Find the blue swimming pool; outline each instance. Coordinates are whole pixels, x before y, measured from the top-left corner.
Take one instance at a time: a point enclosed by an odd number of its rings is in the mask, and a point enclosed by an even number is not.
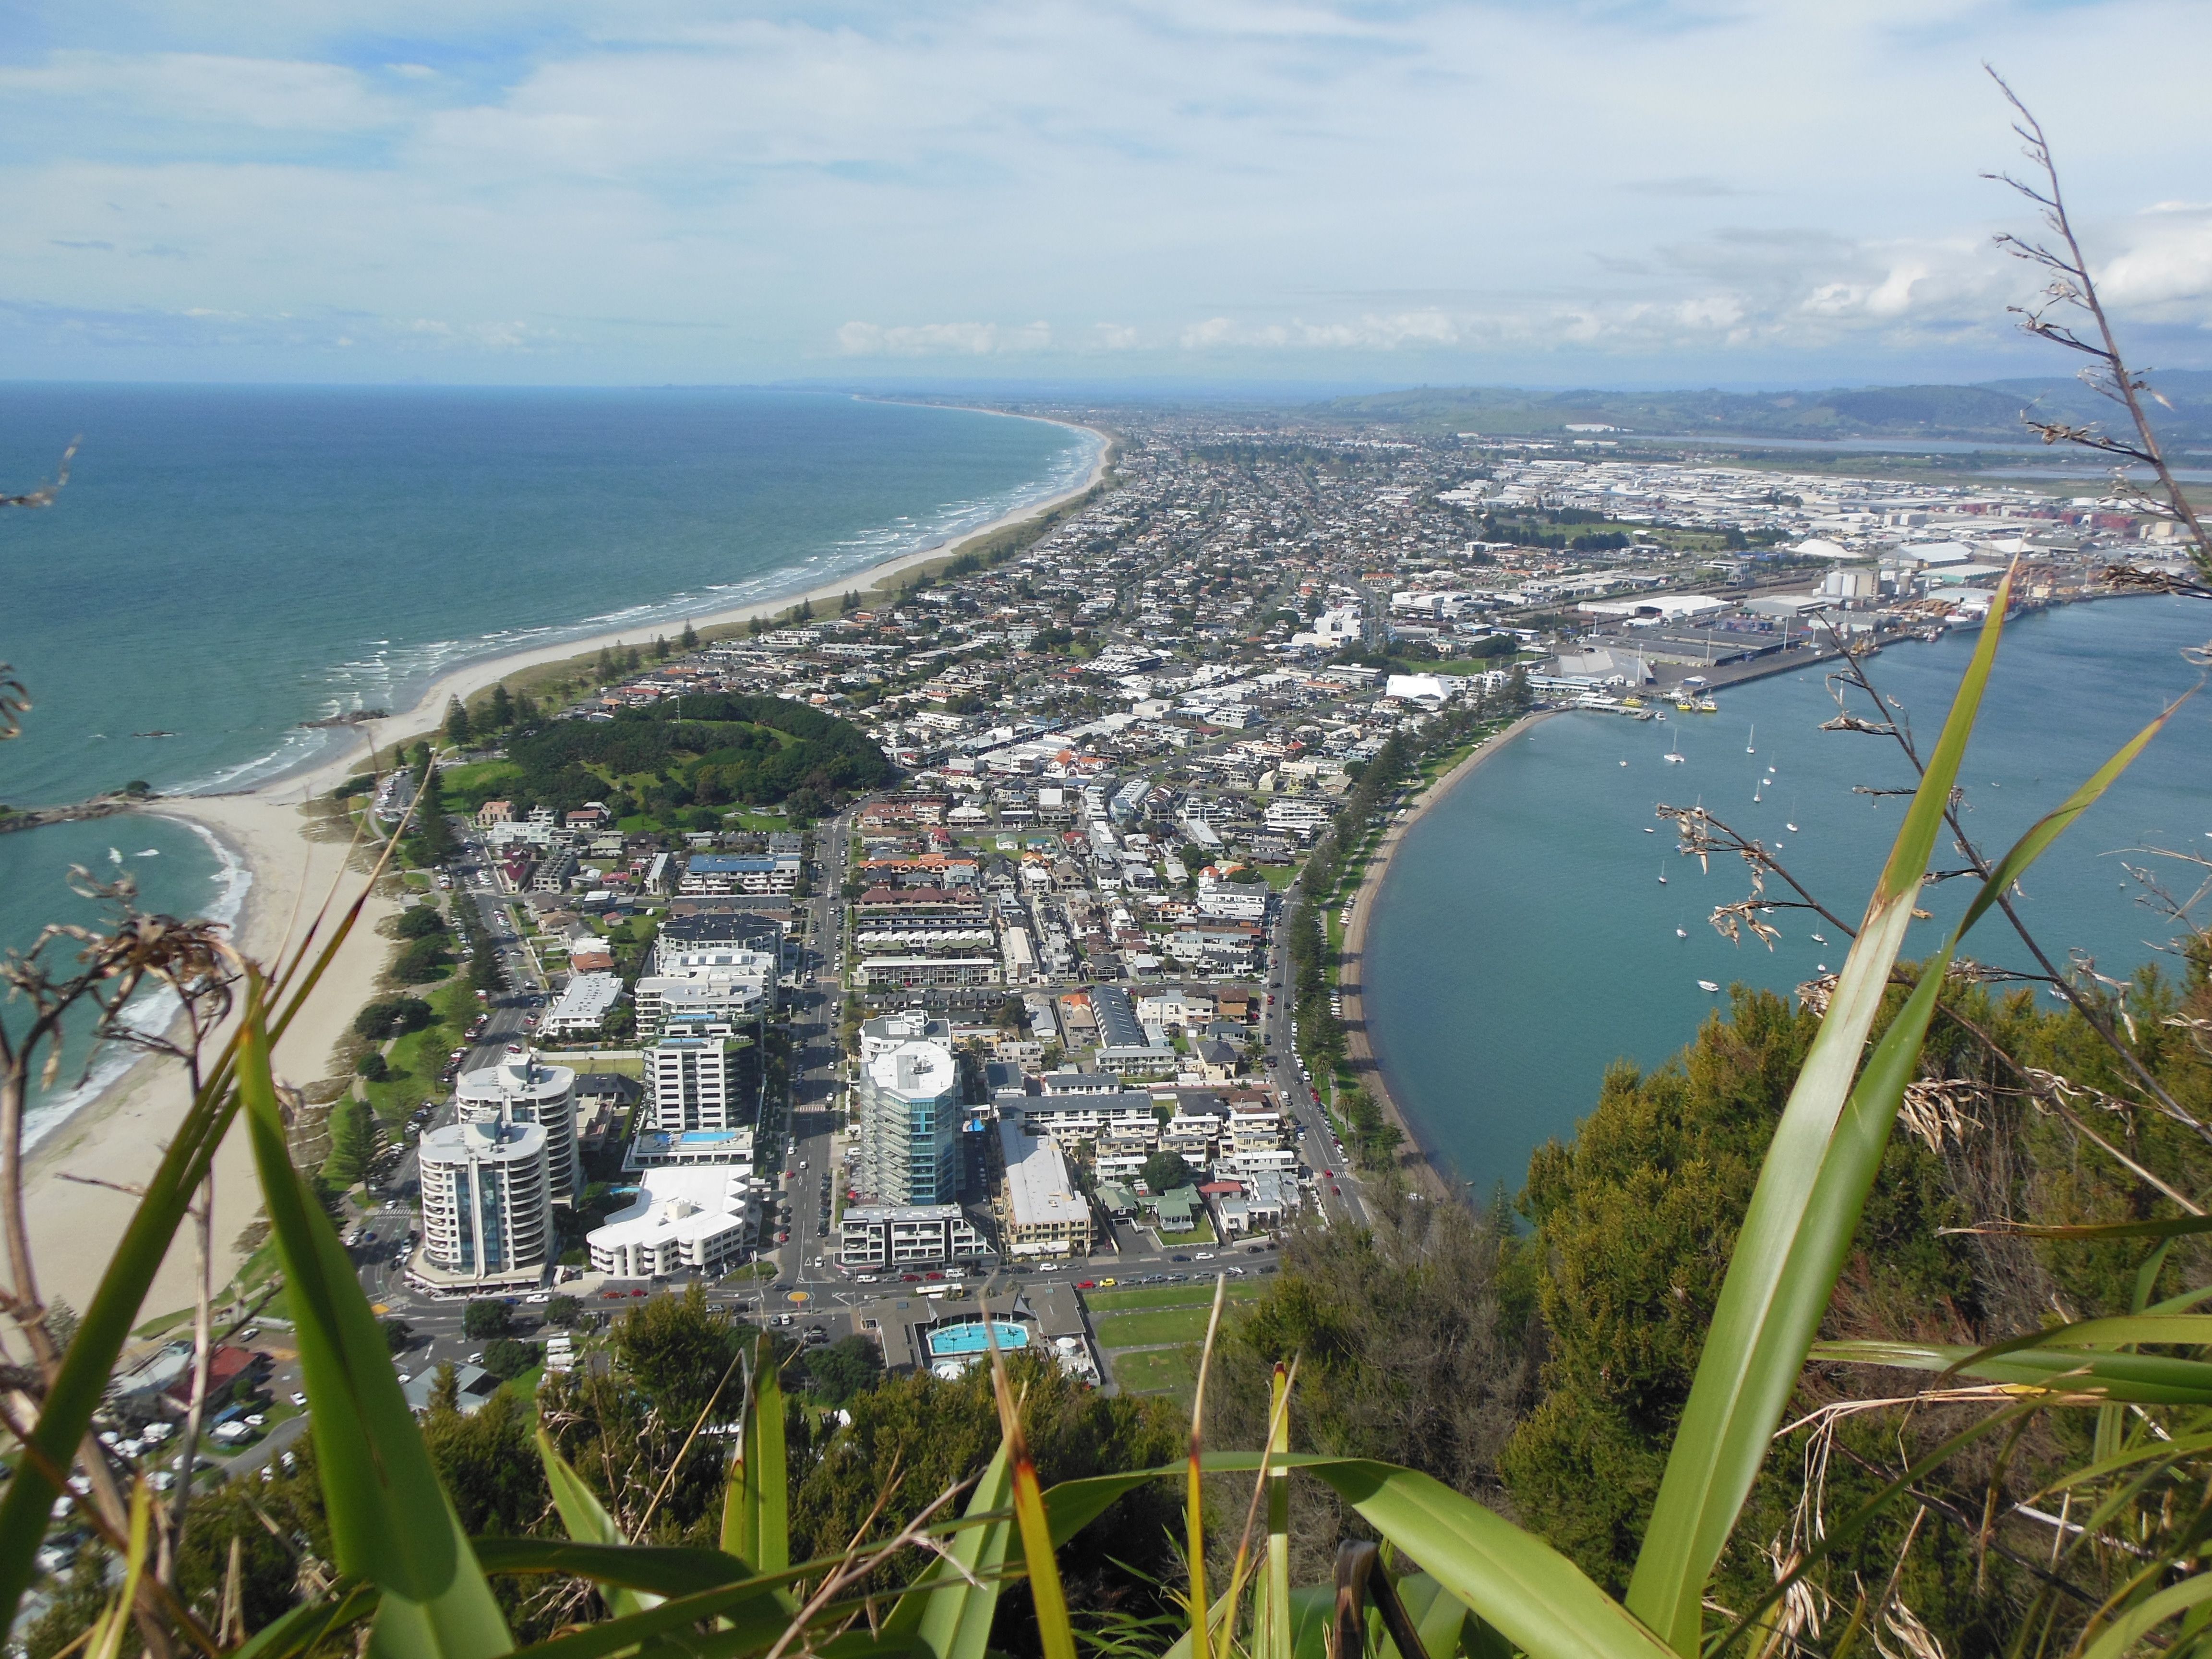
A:
[[[975,1355],[987,1352],[988,1341],[981,1322],[973,1322],[933,1329],[927,1339],[933,1357]],[[1027,1328],[1010,1322],[993,1322],[999,1346],[1003,1350],[1023,1349],[1030,1344]]]

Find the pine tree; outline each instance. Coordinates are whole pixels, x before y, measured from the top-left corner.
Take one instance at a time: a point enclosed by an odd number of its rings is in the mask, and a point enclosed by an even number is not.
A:
[[[671,652],[671,647],[665,635],[656,635],[652,647],[653,656],[656,661],[665,661]]]
[[[516,717],[514,703],[504,684],[495,686],[489,700],[489,715],[490,724],[494,729],[504,730],[514,724]]]
[[[610,647],[603,647],[599,654],[597,664],[598,678],[603,682],[613,678],[617,672],[616,660]]]
[[[465,706],[456,696],[450,700],[444,728],[448,744],[455,748],[465,748],[470,742],[471,729],[470,717]]]
[[[640,672],[642,666],[641,654],[638,647],[633,647],[628,649],[623,659],[623,672],[628,675],[634,675]]]
[[[373,1116],[366,1103],[348,1097],[340,1101],[331,1116],[331,1149],[323,1168],[326,1177],[341,1188],[349,1188],[362,1180],[376,1151],[376,1134]]]
[[[860,607],[860,596],[857,591],[848,590],[841,598],[841,614],[848,614]]]
[[[695,650],[699,643],[699,638],[691,623],[687,619],[680,640],[681,647],[687,652]]]
[[[416,809],[414,831],[418,840],[422,863],[427,866],[441,866],[453,856],[457,845],[443,807],[441,780],[435,765],[425,766],[420,800]]]
[[[797,620],[801,623],[811,621],[813,615],[810,599],[803,598],[795,613]]]
[[[533,723],[538,720],[538,709],[534,699],[526,690],[516,693],[514,702],[514,723],[518,726],[526,726]]]
[[[757,637],[767,631],[768,624],[765,617],[757,613],[750,619],[749,624],[749,631],[750,635]]]

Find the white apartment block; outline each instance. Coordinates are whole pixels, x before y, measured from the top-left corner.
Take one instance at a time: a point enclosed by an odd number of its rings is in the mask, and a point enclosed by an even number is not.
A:
[[[977,1231],[957,1204],[914,1206],[872,1205],[848,1206],[841,1218],[840,1261],[848,1271],[871,1272],[973,1263],[992,1255],[988,1241]]]
[[[742,1127],[750,1119],[750,1102],[740,1094],[740,1061],[747,1042],[726,1036],[664,1036],[645,1053],[645,1077],[652,1127],[666,1134],[727,1130]]]

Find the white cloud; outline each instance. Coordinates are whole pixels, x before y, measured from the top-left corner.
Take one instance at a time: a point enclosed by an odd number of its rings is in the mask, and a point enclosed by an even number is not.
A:
[[[992,323],[946,323],[887,326],[860,321],[844,323],[836,334],[838,350],[848,356],[924,356],[953,355],[988,356],[1004,353],[1036,353],[1050,348],[1052,334],[1049,325],[1042,321],[1006,329]]]
[[[2012,159],[2002,111],[1977,63],[1995,55],[2051,125],[2098,266],[2123,317],[2186,327],[2212,324],[2212,209],[2185,198],[2212,167],[2212,127],[2141,122],[2140,109],[2193,107],[2212,10],[2179,0],[2124,0],[2055,11],[2034,0],[1874,0],[1842,9],[1751,0],[1719,12],[1667,0],[1644,8],[1372,7],[1346,0],[1184,0],[1104,9],[1071,0],[931,0],[851,12],[661,0],[612,11],[570,0],[43,0],[46,52],[0,68],[0,295],[113,318],[209,310],[347,319],[351,352],[398,350],[412,318],[510,319],[450,326],[561,349],[577,370],[616,378],[808,374],[843,357],[1206,373],[1212,363],[1364,363],[1375,374],[1492,376],[1502,362],[1657,354],[1686,378],[1722,372],[1744,353],[1893,354],[1966,340],[2005,349],[2005,307],[2033,293],[2033,273],[1990,248],[1990,233],[2027,218],[1979,173]],[[884,317],[1038,319],[1036,322],[874,322]]]
[[[78,50],[58,52],[40,65],[0,65],[0,97],[22,104],[46,103],[86,113],[109,112],[133,124],[155,121],[231,125],[271,131],[349,132],[388,126],[403,119],[404,111],[374,94],[355,71],[335,64],[187,52],[131,53]]]

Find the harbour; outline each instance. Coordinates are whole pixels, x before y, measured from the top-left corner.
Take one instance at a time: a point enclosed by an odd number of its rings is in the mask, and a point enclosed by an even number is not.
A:
[[[1658,806],[1701,807],[1765,843],[1837,915],[1855,924],[1899,819],[1896,798],[1854,791],[1908,787],[1911,772],[1892,741],[1818,727],[1837,713],[1825,665],[1801,661],[1715,688],[1717,712],[1645,725],[1571,710],[1518,732],[1406,830],[1371,903],[1360,963],[1364,1030],[1392,1101],[1447,1182],[1516,1190],[1535,1146],[1566,1133],[1594,1107],[1607,1066],[1621,1058],[1648,1068],[1665,1062],[1738,983],[1783,994],[1839,963],[1849,940],[1822,919],[1784,908],[1760,918],[1780,933],[1771,950],[1747,933],[1734,945],[1709,925],[1712,909],[1750,893],[1749,873],[1738,860],[1682,858]],[[1967,821],[1985,848],[2002,848],[2198,677],[2181,653],[2212,632],[2212,612],[2179,599],[2061,606],[2014,620],[1967,762]],[[2129,848],[2202,847],[2212,824],[2203,804],[2212,781],[2212,710],[2185,706],[2146,757],[2025,882],[2020,909],[2056,957],[2078,947],[2115,978],[2154,959],[2172,927],[2136,902]],[[1975,637],[1963,631],[1888,649],[1868,672],[1930,742]],[[1905,952],[1924,955],[1966,901],[1960,884],[1931,889],[1932,921],[1915,923]],[[2005,964],[2023,956],[1999,920],[1971,937],[1970,955]]]

